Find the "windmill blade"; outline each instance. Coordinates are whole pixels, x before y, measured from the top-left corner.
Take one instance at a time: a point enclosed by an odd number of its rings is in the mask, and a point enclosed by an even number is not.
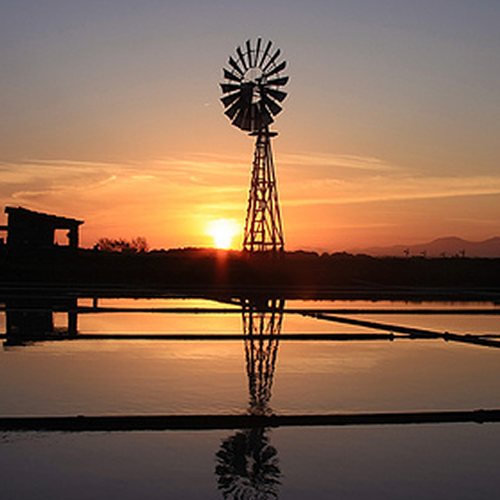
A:
[[[259,123],[260,119],[259,114],[259,107],[257,103],[253,103],[251,106],[250,111],[250,121],[251,119],[250,127],[253,131],[259,128]]]
[[[274,55],[273,55],[264,67],[262,68],[263,72],[266,72],[268,68],[272,65],[279,56],[281,53],[281,49],[278,48]]]
[[[240,125],[242,121],[243,117],[242,118],[243,112],[240,108],[232,121],[232,124],[241,128]]]
[[[265,106],[261,105],[259,113],[260,119],[259,129],[265,127],[274,122],[274,120],[272,116],[268,110]]]
[[[249,130],[250,124],[250,120],[248,116],[248,109],[241,109],[237,115],[234,119],[232,123],[236,126],[244,130]]]
[[[240,85],[236,84],[228,83],[221,83],[220,86],[224,94],[227,93],[235,91],[240,89]]]
[[[238,73],[242,76],[244,75],[244,71],[243,71],[235,60],[230,56],[229,59],[229,63],[237,73]]]
[[[229,108],[225,112],[226,115],[232,119],[233,119],[236,114],[239,110],[244,110],[249,108],[252,100],[252,95],[251,88],[242,86],[241,91],[226,96],[221,98],[222,103],[227,100]]]
[[[274,74],[278,73],[284,69],[286,68],[287,63],[288,62],[284,61],[279,64],[280,65],[275,66],[272,70],[267,73],[266,72],[263,76],[266,78],[267,78],[274,75]]]
[[[248,109],[244,116],[244,119],[243,124],[241,128],[246,131],[251,131],[252,129],[252,121],[251,119],[249,110]]]
[[[244,56],[242,52],[240,47],[238,46],[236,50],[237,53],[239,57],[239,60],[243,66],[245,71],[248,69],[245,61]]]
[[[233,94],[230,94],[221,98],[222,103],[223,103],[225,108],[227,108],[229,106],[238,99],[242,98],[241,97],[241,92],[237,92]]]
[[[252,117],[251,130],[253,131],[257,131],[262,129],[272,123],[273,119],[268,110],[263,106],[259,103],[253,103],[251,109],[251,119]]]
[[[228,80],[239,82],[242,80],[242,77],[236,75],[224,68],[223,70],[224,78],[226,78]]]
[[[263,92],[265,96],[266,95],[268,94],[276,100],[282,103],[287,96],[287,93],[276,89],[268,88],[263,88],[261,92]]]
[[[270,80],[266,82],[266,86],[283,86],[287,84],[289,80],[289,77],[287,76],[283,77],[282,77],[272,80]]]
[[[272,45],[272,41],[269,40],[263,54],[260,62],[258,66],[261,68],[262,68],[262,64],[263,64]]]
[[[241,110],[242,107],[241,100],[238,100],[228,108],[225,112],[226,115],[232,120],[238,111]]]
[[[248,61],[248,65],[251,69],[252,65],[252,51],[251,49],[250,40],[247,40],[246,42],[247,54]]]
[[[242,101],[246,107],[250,107],[250,105],[252,101],[254,90],[253,92],[254,86],[255,85],[249,82],[247,83],[243,83],[241,86],[241,95]]]
[[[262,40],[260,37],[257,40],[255,52],[255,57],[254,66],[257,66],[259,58],[259,54]]]
[[[274,101],[267,96],[263,96],[262,99],[263,104],[269,109],[272,114],[272,115],[276,115],[282,111],[282,107]]]
[[[269,111],[263,106],[261,102],[252,104],[252,110],[254,114],[253,119],[252,127],[252,131],[257,131],[261,130],[268,125],[274,121]]]
[[[260,127],[262,128],[268,126],[274,122],[274,119],[270,113],[266,109],[262,116],[261,121]]]

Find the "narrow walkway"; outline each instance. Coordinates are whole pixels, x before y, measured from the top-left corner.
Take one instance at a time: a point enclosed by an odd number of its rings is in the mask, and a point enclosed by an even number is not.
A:
[[[395,413],[366,413],[302,415],[146,415],[104,416],[36,417],[0,417],[0,432],[88,432],[143,431],[194,430],[216,430],[275,427],[328,426],[400,425],[462,423],[487,423],[500,422],[500,409],[483,410],[466,411],[403,412]]]
[[[359,326],[377,330],[388,331],[392,333],[398,333],[412,336],[418,338],[431,338],[429,339],[441,338],[447,341],[451,341],[478,345],[496,348],[500,348],[500,341],[483,337],[479,335],[461,334],[446,332],[442,332],[417,328],[356,319],[320,313],[302,313],[303,316],[344,324]]]

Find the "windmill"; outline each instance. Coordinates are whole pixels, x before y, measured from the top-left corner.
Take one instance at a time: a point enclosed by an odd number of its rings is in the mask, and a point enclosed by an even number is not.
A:
[[[284,251],[284,240],[275,171],[270,139],[278,134],[269,130],[269,125],[274,122],[274,117],[282,111],[281,104],[288,94],[280,89],[287,84],[289,78],[280,74],[286,68],[286,61],[278,61],[282,50],[273,48],[272,40],[265,43],[259,37],[254,44],[248,39],[244,45],[236,47],[236,55],[228,57],[228,68],[223,68],[224,82],[220,84],[223,94],[221,98],[226,114],[234,125],[256,137],[243,245],[243,249],[251,252],[268,251]]]
[[[216,455],[216,472],[218,486],[225,500],[239,500],[243,499],[262,500],[278,499],[282,476],[278,451],[272,444],[266,428],[251,428],[238,431],[222,441],[220,448]],[[253,415],[271,415],[273,410],[269,407],[277,357],[279,337],[281,332],[285,303],[281,298],[255,300],[245,299],[242,303],[242,312],[243,330],[245,337],[245,358],[250,400],[249,413]]]

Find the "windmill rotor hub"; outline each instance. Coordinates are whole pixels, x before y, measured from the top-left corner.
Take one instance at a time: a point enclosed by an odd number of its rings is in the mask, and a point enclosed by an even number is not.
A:
[[[243,82],[250,82],[256,85],[262,84],[263,76],[263,72],[261,68],[257,67],[253,67],[245,71],[243,78]]]

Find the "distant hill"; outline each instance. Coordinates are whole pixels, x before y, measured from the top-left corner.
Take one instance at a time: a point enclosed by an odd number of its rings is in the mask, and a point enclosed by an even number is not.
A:
[[[363,253],[374,256],[405,256],[409,250],[409,256],[415,256],[424,255],[428,257],[444,257],[459,256],[472,257],[495,258],[500,258],[500,237],[495,237],[482,241],[477,242],[465,240],[458,237],[442,237],[428,243],[413,245],[397,245],[385,247],[375,247],[363,248],[351,250],[354,253]]]

